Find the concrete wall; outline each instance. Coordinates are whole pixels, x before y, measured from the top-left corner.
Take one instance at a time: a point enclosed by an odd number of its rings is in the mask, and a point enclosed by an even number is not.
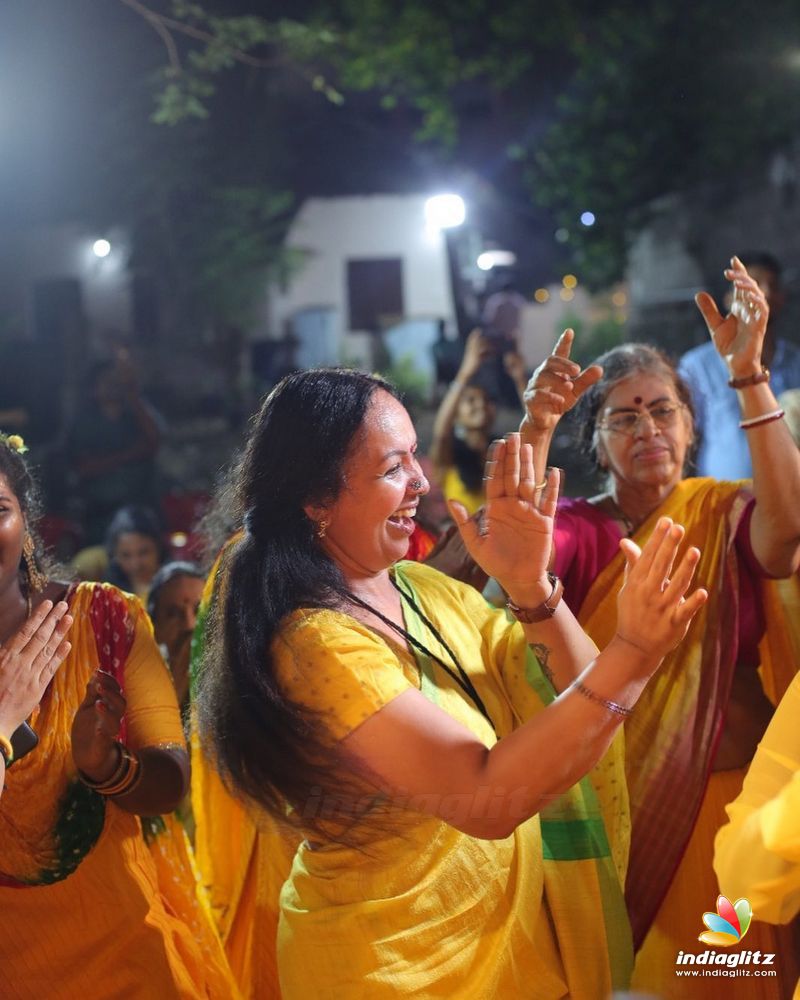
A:
[[[302,206],[287,235],[287,245],[304,253],[305,262],[285,291],[274,293],[268,308],[268,328],[272,336],[281,336],[288,320],[298,311],[315,307],[329,308],[334,311],[337,335],[344,351],[363,342],[363,332],[348,329],[347,260],[400,258],[402,262],[404,319],[441,318],[452,324],[453,308],[444,241],[441,233],[426,230],[424,213],[426,195],[374,195],[353,197],[310,199]]]
[[[53,227],[41,227],[18,232],[7,229],[0,234],[0,335],[9,339],[31,339],[34,334],[33,294],[36,282],[51,279],[73,279],[80,282],[86,333],[91,341],[101,340],[104,330],[130,332],[131,324],[130,280],[127,268],[128,249],[122,232],[100,233],[72,224]],[[105,258],[97,258],[92,250],[93,242],[101,237],[109,240],[112,252]]]

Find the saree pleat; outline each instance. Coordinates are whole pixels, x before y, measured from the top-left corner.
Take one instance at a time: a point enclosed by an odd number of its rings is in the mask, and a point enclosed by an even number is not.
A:
[[[690,948],[701,929],[702,911],[712,908],[718,891],[712,868],[714,826],[723,821],[717,790],[742,783],[740,772],[711,775],[711,764],[723,727],[736,661],[739,620],[738,577],[740,569],[734,544],[737,528],[750,499],[742,484],[690,478],[681,482],[636,534],[634,541],[643,546],[661,516],[668,516],[686,527],[685,546],[694,545],[702,550],[694,582],[709,589],[709,598],[692,623],[686,637],[664,662],[646,688],[625,728],[626,770],[632,817],[631,853],[626,886],[626,898],[638,951],[634,986],[657,990],[665,996],[690,996],[686,983],[676,984],[673,965],[679,948]],[[761,581],[767,632],[760,646],[762,685],[773,700],[784,690],[797,667],[800,632],[786,611],[798,602],[797,581]],[[616,598],[623,581],[624,559],[620,553],[596,578],[577,617],[598,646],[606,645],[616,630]],[[776,997],[774,980],[767,995]]]

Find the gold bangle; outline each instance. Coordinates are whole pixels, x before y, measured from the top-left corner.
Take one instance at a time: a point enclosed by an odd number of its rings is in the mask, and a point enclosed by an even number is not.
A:
[[[5,761],[6,769],[10,766],[14,759],[13,746],[10,739],[1,734],[0,735],[0,751]]]
[[[113,786],[100,789],[96,789],[100,794],[106,797],[116,796],[129,793],[138,783],[141,777],[141,765],[138,756],[123,746],[123,753],[125,756],[127,768],[123,777]]]
[[[110,777],[102,781],[96,781],[81,771],[78,772],[80,779],[84,784],[93,789],[101,792],[108,788],[118,783],[126,773],[129,765],[125,755],[125,749],[122,744],[117,740],[115,744],[119,755],[117,764]]]

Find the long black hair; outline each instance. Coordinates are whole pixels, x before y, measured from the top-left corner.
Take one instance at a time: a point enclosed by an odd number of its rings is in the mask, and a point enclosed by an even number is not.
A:
[[[0,472],[6,479],[19,504],[27,530],[33,541],[33,551],[32,556],[36,570],[48,577],[55,567],[45,555],[40,537],[37,530],[37,524],[43,512],[39,487],[30,467],[21,453],[8,444],[9,437],[0,433]],[[28,583],[24,556],[20,566],[20,578],[23,591],[27,593]]]
[[[285,618],[298,608],[340,608],[347,604],[344,576],[316,539],[314,522],[305,514],[304,506],[331,504],[345,487],[344,466],[360,440],[370,402],[378,389],[398,396],[384,380],[352,370],[318,369],[287,375],[269,395],[256,417],[237,474],[231,503],[244,514],[242,536],[225,550],[209,612],[206,648],[199,678],[198,711],[201,736],[225,781],[279,819],[286,819],[286,802],[293,806],[307,829],[317,825],[306,808],[310,800],[329,795],[341,798],[347,768],[341,767],[344,759],[317,716],[286,698],[276,680],[270,650]]]
[[[483,493],[483,479],[485,471],[486,455],[476,451],[468,445],[466,441],[461,438],[454,427],[451,433],[451,440],[453,464],[463,485],[470,491],[476,493]],[[477,377],[468,381],[462,390],[462,394],[471,389],[475,389],[483,393],[487,407],[495,405],[495,401],[483,383]],[[491,437],[492,429],[490,425],[486,430],[487,444]]]

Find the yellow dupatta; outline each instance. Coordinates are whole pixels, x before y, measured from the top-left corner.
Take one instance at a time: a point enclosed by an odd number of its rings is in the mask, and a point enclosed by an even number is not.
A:
[[[738,561],[734,544],[737,528],[750,498],[744,484],[701,478],[683,480],[637,532],[634,541],[643,546],[661,516],[668,516],[686,527],[685,544],[700,547],[701,555],[694,582],[709,589],[709,599],[694,620],[684,640],[667,658],[644,692],[625,727],[627,776],[633,822],[627,900],[637,946],[643,940],[677,867],[699,811],[717,742],[722,730],[734,670],[738,632]],[[767,631],[760,647],[762,676],[766,691],[773,697],[784,689],[795,663],[789,651],[800,642],[799,635],[791,633],[780,594],[798,592],[795,581],[764,581],[763,586]],[[608,642],[616,629],[616,598],[623,581],[624,559],[620,552],[594,581],[577,617],[600,648]]]

